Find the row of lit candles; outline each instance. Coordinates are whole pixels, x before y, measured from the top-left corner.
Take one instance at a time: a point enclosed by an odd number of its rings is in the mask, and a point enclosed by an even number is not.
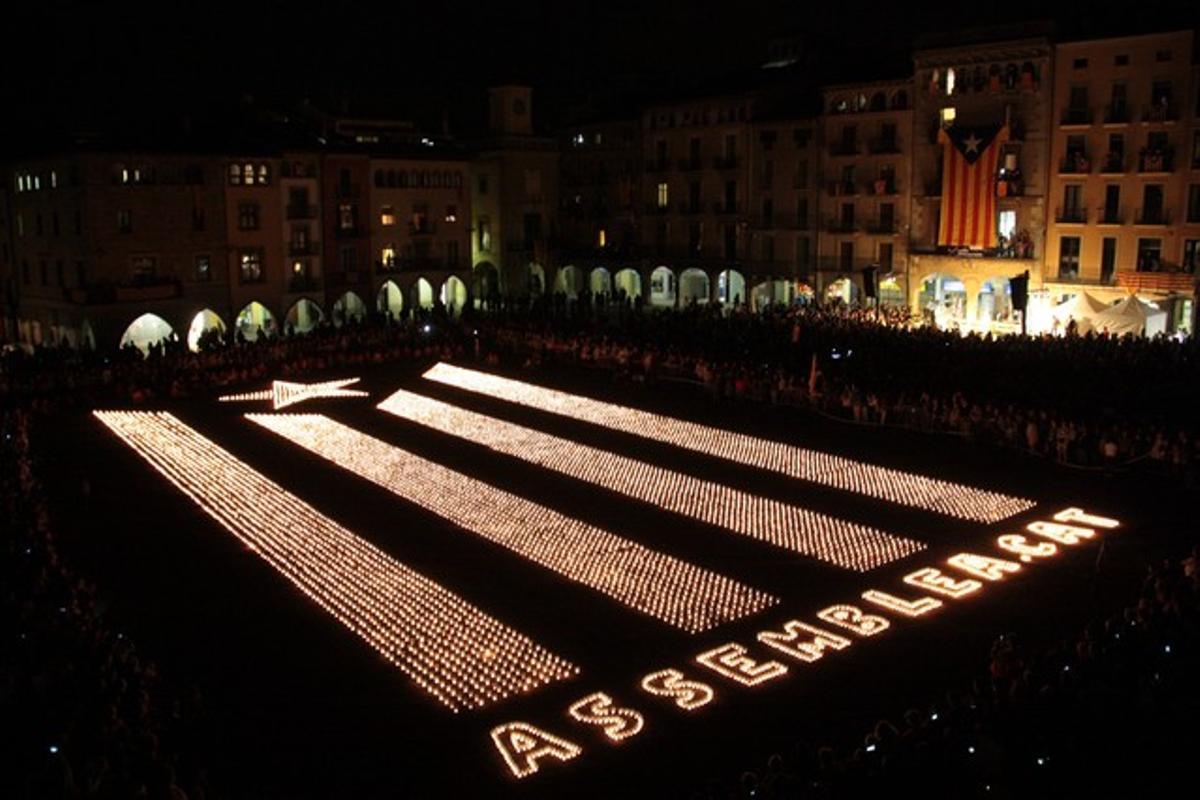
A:
[[[775,597],[711,571],[647,547],[424,458],[321,415],[275,414],[249,414],[246,418],[289,441],[444,518],[462,528],[498,544],[566,578],[600,592],[628,606],[693,634],[777,604]]]
[[[351,378],[331,381],[307,384],[275,380],[270,389],[246,393],[222,395],[218,397],[218,402],[247,402],[272,401],[273,409],[277,410],[309,399],[347,397],[363,397],[368,395],[366,391],[347,389],[346,387],[357,382],[360,378]]]
[[[965,520],[987,523],[998,522],[1035,506],[1033,501],[899,470],[872,465],[839,456],[712,427],[505,378],[440,362],[424,374],[424,378],[476,393],[602,426],[697,452],[836,488]]]
[[[453,710],[478,708],[576,674],[579,668],[348,531],[170,414],[158,412],[96,412],[96,417],[198,505],[314,601],[410,677],[422,689]]]
[[[865,571],[924,549],[924,544],[795,505],[743,492],[723,485],[457,407],[429,397],[399,390],[378,405],[381,410],[575,478],[713,525],[846,568]]]

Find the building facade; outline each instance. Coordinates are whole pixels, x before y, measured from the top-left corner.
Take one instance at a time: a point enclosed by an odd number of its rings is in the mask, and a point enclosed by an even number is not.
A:
[[[1056,46],[1054,127],[1049,195],[1056,209],[1049,220],[1043,266],[1046,291],[1054,299],[1082,288],[1106,303],[1134,291],[1164,307],[1176,329],[1190,329],[1200,233],[1200,141],[1195,123],[1200,106],[1192,62],[1193,33],[1189,31],[1063,44]]]
[[[822,92],[820,167],[822,191],[819,195],[821,230],[817,288],[828,298],[850,303],[862,299],[865,268],[873,270],[880,301],[895,305],[905,305],[909,284],[907,271],[912,193],[912,157],[914,140],[911,80],[900,80],[827,87]]]

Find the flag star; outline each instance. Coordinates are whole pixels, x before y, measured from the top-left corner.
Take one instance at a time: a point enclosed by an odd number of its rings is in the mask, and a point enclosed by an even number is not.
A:
[[[965,153],[978,153],[980,144],[983,141],[977,137],[972,133],[969,137],[963,140],[965,147]]]
[[[225,395],[218,398],[222,402],[272,401],[275,410],[311,399],[318,398],[345,397],[364,397],[369,395],[363,391],[344,388],[358,381],[358,378],[340,380],[308,384],[283,381],[273,381],[271,389],[239,395]]]

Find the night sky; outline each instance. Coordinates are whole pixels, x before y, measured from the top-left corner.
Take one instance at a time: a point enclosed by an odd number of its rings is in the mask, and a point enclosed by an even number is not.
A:
[[[203,116],[249,92],[260,102],[285,107],[306,96],[322,107],[432,121],[448,108],[455,128],[468,131],[482,119],[484,87],[507,81],[531,82],[539,91],[534,107],[547,124],[555,121],[567,104],[595,94],[629,98],[648,88],[667,93],[762,63],[770,36],[795,33],[807,37],[823,81],[886,76],[904,66],[914,36],[927,32],[1034,19],[1049,20],[1067,35],[1105,35],[1188,26],[1182,3],[1142,0],[1135,4],[1099,3],[1080,15],[1078,3],[1060,0],[989,2],[887,3],[876,10],[865,4],[835,2],[819,8],[801,0],[744,0],[722,3],[638,0],[460,3],[455,2],[393,3],[381,8],[362,3],[250,2],[67,3],[60,0],[39,0],[6,8],[8,32],[1,53],[5,78],[0,83],[10,141],[48,133],[108,129],[182,111]]]

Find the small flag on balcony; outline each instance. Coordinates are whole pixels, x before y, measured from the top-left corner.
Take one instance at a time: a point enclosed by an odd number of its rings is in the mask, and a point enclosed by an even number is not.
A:
[[[939,130],[938,139],[943,146],[942,204],[938,240],[938,245],[981,249],[997,247],[996,200],[996,181],[1002,146],[1009,136],[1008,125],[985,128],[967,128],[956,126]]]

